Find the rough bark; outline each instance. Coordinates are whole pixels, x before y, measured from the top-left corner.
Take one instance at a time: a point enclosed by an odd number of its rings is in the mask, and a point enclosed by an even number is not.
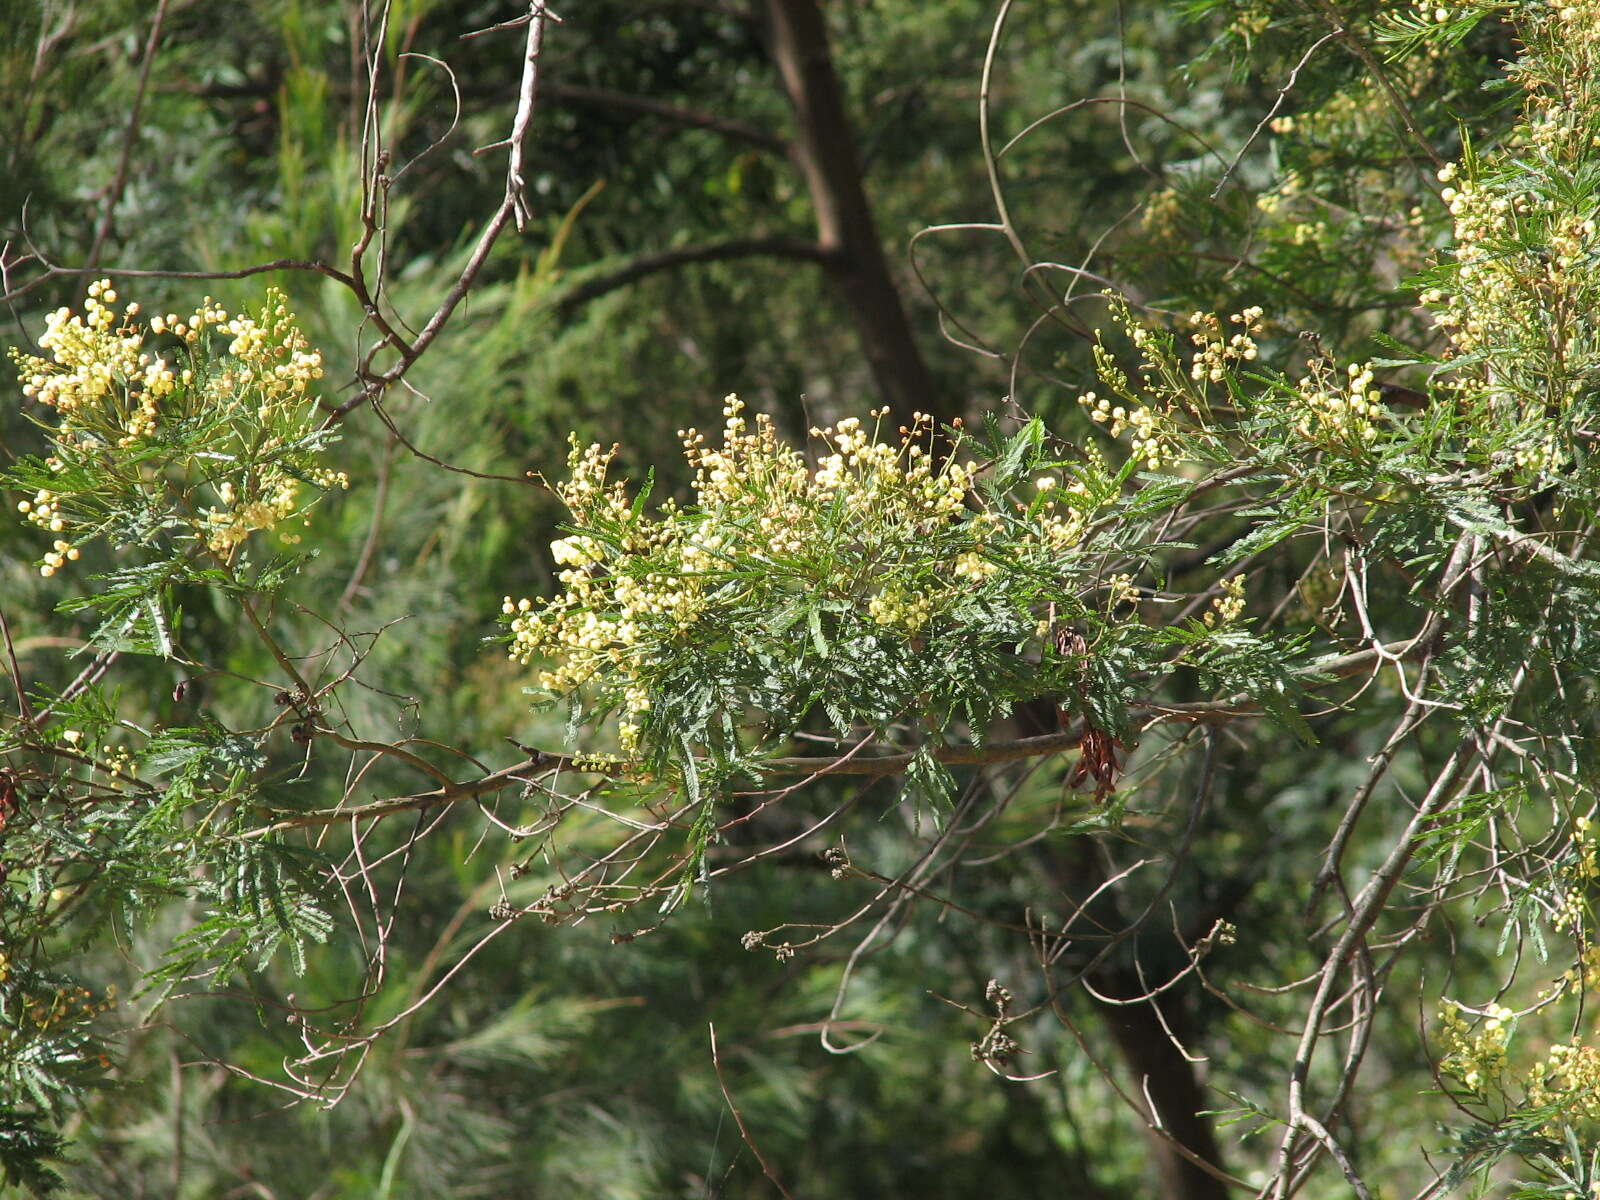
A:
[[[757,0],[772,60],[777,66],[796,124],[790,155],[805,181],[814,210],[819,242],[827,254],[825,266],[849,310],[882,399],[902,421],[918,410],[948,421],[960,414],[959,407],[937,393],[912,331],[899,291],[888,267],[865,188],[862,170],[841,87],[832,62],[824,18],[815,0]]]

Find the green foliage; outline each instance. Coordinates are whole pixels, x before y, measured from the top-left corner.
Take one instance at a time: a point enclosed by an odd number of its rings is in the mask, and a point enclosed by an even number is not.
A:
[[[1442,1190],[1527,1176],[1507,1194],[1550,1198],[1593,1189],[1600,1054],[1583,999],[1595,987],[1596,363],[1596,18],[1581,6],[1247,2],[1013,7],[986,52],[984,5],[894,3],[827,12],[881,227],[895,246],[919,228],[913,319],[954,341],[932,355],[942,397],[1006,398],[980,425],[885,429],[851,325],[844,258],[700,259],[669,275],[647,256],[726,237],[804,239],[818,222],[780,140],[788,110],[762,31],[734,10],[593,5],[548,28],[547,85],[522,165],[537,209],[524,244],[498,241],[457,309],[435,308],[469,267],[504,186],[501,153],[521,70],[516,29],[460,40],[482,15],[451,3],[391,4],[361,29],[324,5],[234,6],[205,26],[172,12],[125,180],[110,187],[104,247],[87,180],[123,175],[104,113],[130,112],[149,13],[31,16],[0,35],[6,181],[37,196],[35,234],[87,261],[241,266],[279,256],[321,260],[276,292],[251,279],[216,284],[239,318],[177,281],[149,282],[150,300],[194,314],[140,320],[103,281],[75,317],[48,272],[16,292],[26,425],[0,422],[12,458],[1,663],[16,705],[0,714],[0,1159],[8,1186],[146,1191],[377,1194],[755,1195],[757,1144],[795,1195],[1144,1194],[1156,1185],[1119,1058],[1163,1112],[1211,1110],[1220,1145],[1187,1147],[1227,1171],[1328,1189],[1415,1190],[1431,1123]],[[739,381],[715,446],[690,428],[712,409],[707,379]],[[970,93],[981,70],[988,126],[973,137]],[[264,1086],[313,1105],[264,1116]]]

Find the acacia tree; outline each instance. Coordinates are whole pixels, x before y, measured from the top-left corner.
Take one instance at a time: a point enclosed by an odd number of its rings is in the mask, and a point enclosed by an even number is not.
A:
[[[317,399],[325,367],[278,293],[244,316],[207,299],[182,313],[144,315],[115,275],[54,315],[19,375],[48,445],[6,475],[22,516],[47,543],[36,569],[52,585],[98,571],[63,607],[93,616],[88,667],[49,693],[29,684],[4,626],[16,710],[5,715],[4,822],[9,1173],[45,1188],[53,1117],[114,1068],[97,998],[70,978],[79,940],[130,927],[155,896],[190,896],[196,913],[147,973],[156,995],[252,979],[281,950],[294,966],[337,930],[353,980],[260,989],[299,1042],[277,1072],[223,1063],[301,1098],[336,1105],[383,1042],[530,923],[606,923],[620,944],[696,919],[688,902],[796,852],[823,858],[831,889],[743,934],[785,964],[853,938],[820,1034],[831,1051],[864,1047],[850,1008],[860,964],[924,914],[967,930],[989,982],[948,1000],[969,1022],[974,1064],[1025,1096],[1073,1062],[1089,1064],[1145,1131],[1164,1195],[1294,1194],[1313,1186],[1439,1192],[1519,1159],[1527,1196],[1584,1194],[1596,1187],[1596,1055],[1581,1002],[1596,969],[1587,934],[1592,883],[1593,432],[1594,62],[1600,19],[1575,5],[1488,4],[1386,13],[1212,4],[1214,28],[1281,73],[1253,135],[1153,167],[1143,233],[1100,239],[1103,262],[1040,252],[1008,188],[1008,154],[986,106],[981,124],[995,210],[985,221],[932,230],[995,235],[1019,257],[1019,295],[1043,305],[1034,332],[1004,350],[975,333],[942,290],[947,326],[1004,363],[1014,383],[1006,410],[969,429],[887,407],[821,422],[800,445],[730,396],[720,433],[683,432],[685,491],[657,502],[648,480],[617,478],[615,449],[576,442],[551,488],[567,511],[553,594],[503,600],[508,653],[567,728],[530,716],[515,760],[499,766],[433,728],[391,737],[357,694],[379,638],[305,602],[294,538],[314,496],[349,484],[335,434],[367,408],[407,445],[385,402],[455,319],[503,231],[528,218],[523,168],[548,20],[539,8],[515,29],[524,49],[506,192],[415,333],[385,297],[390,163],[378,100],[382,35],[374,29],[354,248],[346,264],[294,261],[352,293],[369,327],[347,397]],[[377,1005],[412,863],[469,811],[507,849],[479,934],[393,1006]],[[214,695],[191,722],[156,728],[110,687],[120,665],[141,656],[173,662]],[[1059,373],[1038,351],[1050,328],[1090,332],[1090,370],[1056,433],[1021,406]],[[192,612],[205,606],[261,648],[254,673],[196,656]],[[1480,114],[1468,89],[1514,35],[1519,106]],[[1180,118],[1112,94],[1131,153]],[[1009,5],[994,24],[980,92],[986,104],[1008,35]],[[760,1170],[781,1191],[787,1170],[739,1120]],[[1454,1134],[1436,1141],[1415,1115],[1421,1087]],[[1261,1136],[1224,1145],[1217,1113]],[[1056,110],[1019,131],[1036,139],[1072,113]],[[906,816],[890,839],[871,832],[883,809]],[[1380,1050],[1392,1075],[1375,1085],[1362,1072]],[[1150,239],[1181,240],[1189,254],[1152,256]],[[775,25],[816,12],[772,5]]]

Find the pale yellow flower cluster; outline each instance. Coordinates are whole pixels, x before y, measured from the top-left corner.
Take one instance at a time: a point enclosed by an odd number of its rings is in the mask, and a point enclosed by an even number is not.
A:
[[[890,443],[854,416],[810,431],[816,460],[781,440],[769,416],[746,417],[744,403],[732,395],[725,401],[720,445],[693,428],[679,432],[692,474],[693,501],[681,507],[668,501],[656,513],[634,512],[622,483],[606,478],[617,449],[573,444],[567,481],[555,488],[581,530],[551,544],[563,593],[545,603],[506,597],[501,608],[511,628],[510,657],[523,664],[542,661],[538,685],[559,695],[604,678],[622,707],[622,748],[630,749],[650,699],[641,677],[640,646],[683,638],[726,589],[738,589],[737,572],[758,569],[769,579],[794,579],[796,588],[823,586],[850,600],[865,620],[908,636],[917,635],[960,591],[986,585],[1002,568],[983,552],[983,541],[1002,526],[972,492],[974,467],[933,451],[933,418],[920,414]],[[1057,506],[1065,491],[1052,479],[1039,484],[1053,493],[1036,506],[1035,540],[1040,552],[1065,548],[1081,537],[1082,518]],[[927,562],[929,537],[967,522],[945,561]],[[842,556],[855,564],[835,581],[817,584]],[[879,428],[888,410],[871,414]]]
[[[1266,215],[1275,216],[1284,209],[1285,205],[1295,203],[1304,191],[1305,182],[1298,171],[1291,169],[1286,171],[1273,191],[1264,192],[1256,199],[1256,207]]]
[[[665,523],[657,525],[631,513],[622,481],[608,482],[606,477],[617,448],[579,447],[575,442],[568,460],[569,478],[555,489],[576,519],[593,520],[603,515],[625,530],[624,553],[641,554],[669,545],[677,551],[681,569],[632,575],[610,572],[607,546],[581,534],[557,540],[551,548],[565,592],[537,610],[532,600],[505,598],[501,611],[511,619],[510,657],[524,664],[546,655],[557,661],[537,676],[540,687],[560,693],[579,687],[602,671],[623,668],[645,622],[658,622],[685,629],[699,612],[704,594],[703,582],[691,576],[709,568],[716,538],[700,527],[677,539]],[[632,717],[644,713],[648,703],[633,703],[629,710]],[[642,702],[647,698],[640,692],[632,700]],[[709,476],[701,482],[711,489]]]
[[[932,595],[889,586],[871,598],[868,605],[868,614],[877,624],[900,629],[911,634],[918,633],[933,615],[936,600]]]
[[[1140,597],[1140,592],[1131,573],[1115,573],[1106,580],[1107,603],[1112,606],[1136,602]]]
[[[52,550],[45,554],[40,569],[41,576],[49,577],[68,562],[77,561],[81,555],[80,549],[64,539],[55,539],[52,544]]]
[[[192,342],[208,326],[230,337],[222,370],[209,374],[199,401],[222,411],[253,405],[253,412],[241,412],[244,428],[306,428],[310,387],[324,374],[320,354],[309,348],[281,293],[270,289],[261,316],[231,315],[207,299],[189,321],[175,324],[172,331]],[[300,510],[300,481],[271,458],[242,482],[242,489],[225,480],[217,486],[217,503],[203,511],[207,546],[214,552],[227,556],[253,532],[273,530]],[[305,474],[323,491],[350,486],[345,473],[314,468]],[[283,444],[283,436],[274,432],[261,440],[260,449],[269,455]],[[281,541],[298,542],[298,534],[282,532]]]
[[[1245,580],[1243,575],[1236,575],[1222,581],[1223,594],[1213,600],[1211,609],[1204,614],[1203,621],[1207,627],[1225,627],[1237,621],[1243,616],[1246,606],[1244,591]]]
[[[1211,420],[1206,392],[1210,384],[1223,382],[1241,367],[1256,360],[1260,352],[1256,337],[1265,330],[1264,309],[1253,305],[1230,315],[1228,329],[1216,315],[1196,311],[1189,318],[1195,352],[1185,369],[1168,339],[1140,323],[1122,298],[1106,292],[1114,318],[1141,354],[1138,388],[1103,345],[1094,347],[1098,375],[1117,398],[1086,390],[1078,399],[1092,421],[1106,426],[1113,438],[1130,431],[1129,456],[1154,471],[1180,456],[1185,413],[1208,424]]]
[[[270,492],[259,492],[256,498],[237,504],[232,485],[225,483],[218,490],[224,505],[205,510],[207,546],[215,552],[228,554],[254,531],[272,529],[295,512],[297,506],[298,484],[293,478],[281,474]]]
[[[1512,193],[1475,181],[1461,179],[1455,164],[1447,164],[1437,175],[1445,185],[1439,193],[1452,218],[1459,283],[1452,295],[1434,287],[1421,293],[1422,304],[1435,308],[1435,323],[1448,334],[1453,344],[1464,354],[1501,342],[1506,331],[1537,328],[1549,319],[1544,304],[1559,297],[1542,295],[1546,286],[1563,278],[1577,257],[1571,253],[1551,264],[1553,269],[1529,275],[1530,262],[1523,256],[1508,256],[1502,247],[1517,236],[1519,226],[1537,217],[1551,218],[1542,201],[1531,193]],[[1568,234],[1583,235],[1581,226]]]
[[[1141,226],[1147,232],[1158,236],[1176,234],[1184,209],[1183,200],[1177,189],[1165,188],[1154,193],[1146,202],[1141,218]]]
[[[1375,421],[1382,413],[1381,394],[1375,386],[1370,365],[1353,363],[1347,366],[1345,379],[1319,361],[1309,374],[1297,382],[1297,397],[1301,410],[1296,422],[1297,429],[1307,440],[1365,443],[1375,439],[1377,432]]]
[[[164,435],[163,425],[197,418],[213,431],[202,460],[184,463],[168,460],[168,470],[180,472],[186,466],[209,484],[218,502],[183,514],[212,553],[230,556],[253,531],[273,529],[298,510],[298,478],[282,460],[286,446],[311,432],[315,417],[309,388],[323,375],[321,356],[309,348],[280,291],[270,288],[260,317],[231,316],[209,296],[187,317],[156,314],[140,325],[135,302],[114,310],[120,297],[107,279],[90,284],[81,316],[64,307],[49,315],[40,344],[49,357],[15,354],[25,394],[54,410],[59,421],[52,432],[56,452],[45,460],[52,471],[62,471],[65,459],[98,461],[107,449],[126,450]],[[16,506],[34,524],[53,533],[89,535],[94,521],[71,517],[72,502],[48,487]],[[65,537],[56,540],[39,569],[47,577],[80,554],[79,547]],[[300,465],[296,468],[323,489],[349,486],[344,474]],[[151,336],[175,340],[182,363],[144,349]],[[231,337],[224,355],[213,355],[209,336],[218,332]],[[159,480],[147,474],[141,486],[156,486]]]
[[[1040,476],[1033,482],[1038,497],[1030,509],[1034,512],[1035,536],[1042,545],[1050,550],[1063,551],[1078,545],[1082,540],[1088,521],[1085,501],[1089,491],[1081,479],[1060,480],[1054,476]],[[991,560],[972,552],[959,558],[955,565],[956,574],[964,577],[981,580],[995,574],[1000,568]],[[990,513],[979,513],[972,518],[970,528],[974,537],[983,539],[1000,524]],[[1102,474],[1106,471],[1104,460],[1097,447],[1090,445],[1083,451],[1091,471]]]
[[[947,519],[964,508],[970,481],[969,469],[962,464],[947,458],[936,469],[927,450],[914,439],[931,433],[932,418],[924,414],[914,414],[914,426],[898,445],[880,442],[863,430],[859,418],[846,418],[831,427],[809,431],[835,452],[821,458],[809,484],[821,499],[840,499],[854,511],[864,514],[882,511],[897,517]],[[881,420],[888,412],[884,410],[874,415]]]
[[[61,496],[47,489],[39,489],[32,500],[20,500],[16,506],[18,511],[26,516],[29,522],[51,532],[60,532],[64,530],[67,522],[59,507]]]
[[[1600,1048],[1579,1042],[1552,1044],[1545,1058],[1530,1071],[1527,1086],[1528,1103],[1534,1107],[1552,1106],[1557,1112],[1545,1128],[1554,1133],[1560,1121],[1570,1123],[1600,1121]]]
[[[121,746],[111,746],[106,749],[106,758],[102,768],[112,778],[136,778],[138,774],[138,764],[129,750]]]
[[[1483,1022],[1474,1029],[1467,1021],[1463,1007],[1457,1002],[1447,1001],[1440,1015],[1446,1054],[1440,1065],[1442,1070],[1459,1080],[1468,1090],[1480,1093],[1505,1074],[1508,1064],[1508,1047],[1515,1014],[1509,1009],[1493,1003],[1485,1009]]]
[[[49,314],[40,343],[51,358],[16,355],[24,393],[59,412],[62,429],[83,431],[109,421],[121,434],[115,445],[125,447],[154,434],[159,404],[179,383],[171,363],[143,351],[144,335],[133,323],[140,307],[132,302],[124,307],[120,324],[114,307],[119,296],[106,279],[90,284],[82,317],[63,307]]]
[[[1274,18],[1270,4],[1244,4],[1234,9],[1230,18],[1230,28],[1247,38],[1263,34],[1271,25]]]
[[[1592,331],[1600,284],[1593,262],[1600,253],[1600,231],[1591,201],[1563,184],[1591,161],[1600,133],[1600,7],[1552,0],[1542,10],[1530,7],[1518,30],[1531,48],[1511,73],[1527,94],[1522,122],[1504,150],[1461,164],[1447,164],[1437,173],[1454,230],[1456,274],[1451,288],[1431,287],[1419,297],[1460,356],[1489,354],[1476,379],[1456,383],[1463,394],[1482,401],[1497,429],[1517,428],[1519,444],[1503,453],[1506,464],[1538,477],[1564,470],[1574,458],[1561,422],[1600,365],[1600,345]],[[1528,186],[1529,166],[1559,183],[1550,187]]]
[[[1580,953],[1577,965],[1567,971],[1562,981],[1557,985],[1573,989],[1600,990],[1600,945],[1590,945]]]
[[[1133,458],[1144,462],[1149,469],[1157,470],[1163,461],[1162,440],[1162,420],[1156,411],[1146,406],[1136,404],[1120,405],[1090,389],[1079,396],[1079,404],[1086,409],[1091,420],[1106,425],[1111,437],[1118,437],[1126,430],[1132,429],[1133,435],[1130,444],[1130,453]]]
[[[1264,309],[1254,304],[1230,315],[1225,322],[1215,315],[1196,311],[1189,318],[1194,355],[1185,362],[1169,338],[1139,324],[1127,304],[1111,296],[1112,313],[1141,354],[1137,385],[1103,346],[1095,346],[1098,375],[1123,403],[1089,390],[1078,399],[1092,420],[1105,426],[1113,438],[1130,432],[1130,457],[1153,470],[1184,455],[1185,436],[1211,437],[1226,426],[1218,420],[1211,385],[1234,380],[1241,369],[1259,358],[1258,336],[1265,331]],[[1377,438],[1379,418],[1386,414],[1370,363],[1352,363],[1339,372],[1329,360],[1318,356],[1287,398],[1288,413],[1299,436],[1316,447],[1358,451]],[[1271,392],[1265,402],[1275,407],[1284,404]],[[1236,402],[1231,391],[1224,401],[1230,411]]]
[[[1579,891],[1569,888],[1558,891],[1550,918],[1551,927],[1560,932],[1577,929],[1581,926],[1585,912],[1583,897]]]
[[[1253,306],[1230,316],[1230,322],[1241,328],[1230,336],[1225,337],[1219,319],[1213,314],[1194,312],[1189,320],[1196,329],[1190,340],[1198,349],[1189,373],[1196,382],[1221,382],[1232,365],[1257,359],[1258,347],[1252,336],[1263,331],[1263,308]]]
[[[1440,1066],[1471,1090],[1482,1095],[1490,1083],[1502,1082],[1508,1091],[1518,1084],[1531,1108],[1550,1110],[1544,1132],[1559,1137],[1561,1125],[1600,1123],[1600,1048],[1588,1043],[1581,1034],[1553,1044],[1524,1070],[1512,1068],[1508,1053],[1513,1012],[1495,1004],[1484,1011],[1486,1019],[1478,1030],[1470,1030],[1460,1007],[1452,1002],[1441,1015],[1447,1055]],[[1592,947],[1583,953],[1579,968],[1558,985],[1593,991],[1600,983],[1600,947]]]
[[[1445,1052],[1440,1068],[1482,1099],[1495,1084],[1505,1093],[1523,1092],[1528,1107],[1550,1110],[1545,1132],[1559,1137],[1561,1125],[1600,1123],[1600,1049],[1568,1029],[1568,1039],[1551,1045],[1541,1058],[1536,1058],[1524,1069],[1511,1065],[1510,1044],[1517,1017],[1510,1008],[1492,1003],[1479,1013],[1480,1021],[1470,1023],[1467,1011],[1456,1001],[1446,1001],[1441,1013],[1441,1038]],[[1581,954],[1579,964],[1551,989],[1550,999],[1564,990],[1593,992],[1600,984],[1600,947],[1591,946]]]
[[[271,288],[259,319],[244,315],[230,317],[222,308],[205,308],[195,316],[218,326],[220,332],[229,336],[227,368],[209,378],[207,389],[216,403],[236,405],[246,397],[255,402],[257,419],[265,424],[280,413],[298,414],[305,404],[310,386],[323,375],[321,355],[310,348],[288,309],[285,295]],[[192,324],[187,336],[196,336]]]
[[[1567,883],[1556,898],[1555,909],[1550,919],[1553,927],[1559,931],[1576,930],[1582,925],[1585,912],[1584,894],[1600,877],[1600,833],[1590,816],[1581,816],[1574,821],[1574,829],[1570,839],[1574,857],[1561,868],[1561,875]]]
[[[956,576],[960,578],[980,582],[998,573],[1000,569],[999,565],[976,551],[969,551],[958,556],[951,565]]]
[[[1600,878],[1600,840],[1591,817],[1583,816],[1576,819],[1571,839],[1577,858],[1567,869],[1569,875],[1579,881],[1594,881]]]

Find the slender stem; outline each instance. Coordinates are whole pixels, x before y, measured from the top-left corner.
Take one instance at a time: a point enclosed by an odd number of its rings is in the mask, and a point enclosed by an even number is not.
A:
[[[9,670],[17,696],[20,716],[24,724],[30,726],[34,725],[34,717],[21,676],[20,670],[11,633],[3,608],[0,608],[0,634],[3,638],[9,662]]]

